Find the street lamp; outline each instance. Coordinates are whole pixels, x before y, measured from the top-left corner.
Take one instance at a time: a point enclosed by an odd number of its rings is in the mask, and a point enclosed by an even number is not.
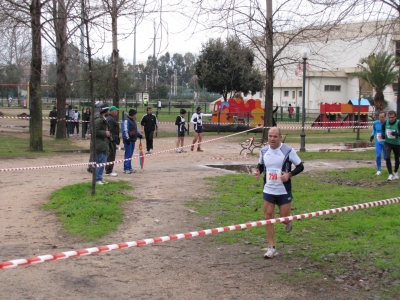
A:
[[[305,146],[305,139],[306,135],[304,130],[305,122],[305,94],[306,74],[306,61],[308,57],[309,53],[309,49],[305,48],[302,48],[300,52],[301,56],[303,60],[303,78],[302,97],[302,127],[300,136],[301,138],[300,152],[304,152],[306,151]]]

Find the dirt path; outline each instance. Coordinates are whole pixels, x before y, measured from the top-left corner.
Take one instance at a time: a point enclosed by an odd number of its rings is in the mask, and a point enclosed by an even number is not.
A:
[[[1,288],[0,299],[218,299],[368,299],[373,293],[360,290],[345,290],[343,283],[316,278],[310,285],[286,284],[281,274],[291,275],[293,271],[301,267],[303,262],[290,260],[281,255],[272,260],[263,260],[263,249],[249,245],[211,246],[209,238],[198,237],[188,239],[76,258],[0,271]],[[204,198],[209,194],[204,183],[204,177],[226,174],[224,170],[204,167],[205,164],[256,164],[257,155],[247,160],[215,160],[219,158],[231,159],[237,157],[240,149],[238,144],[218,141],[204,145],[204,153],[190,152],[184,153],[166,152],[147,157],[144,170],[131,175],[123,174],[121,163],[114,167],[120,176],[108,180],[130,180],[134,189],[132,193],[135,199],[125,204],[125,218],[118,231],[103,238],[95,244],[82,242],[65,234],[53,213],[39,209],[48,199],[51,192],[62,187],[92,179],[83,167],[74,167],[0,173],[1,198],[0,215],[1,222],[0,233],[0,253],[1,261],[35,256],[154,237],[203,229],[197,226],[204,219],[184,206],[185,201]],[[73,164],[87,161],[89,154],[58,154],[52,157],[11,159],[2,160],[0,168]],[[155,143],[156,152],[174,148],[175,138],[156,138]],[[338,167],[348,167],[347,163],[321,161],[314,163]],[[123,152],[118,150],[117,159],[123,159]],[[139,165],[138,160],[133,160],[133,166]],[[89,144],[84,139],[80,144]]]

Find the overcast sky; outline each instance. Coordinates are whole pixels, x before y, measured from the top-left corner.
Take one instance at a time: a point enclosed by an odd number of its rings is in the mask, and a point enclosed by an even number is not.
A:
[[[208,39],[217,37],[217,34],[206,31],[200,32],[200,29],[193,26],[189,27],[182,19],[170,14],[164,14],[163,18],[164,22],[164,28],[162,31],[159,27],[156,37],[156,56],[158,57],[164,54],[168,51],[172,56],[175,52],[183,55],[188,52],[190,52],[196,55],[200,52],[202,43],[205,43]],[[154,19],[147,19],[137,26],[136,43],[136,62],[147,61],[148,56],[153,54]],[[118,45],[120,57],[124,58],[126,63],[133,63],[134,43],[134,37],[133,34],[124,40],[120,40]],[[111,52],[111,43],[109,43],[100,51],[99,55],[104,56],[109,56]],[[160,21],[156,19],[156,32]]]

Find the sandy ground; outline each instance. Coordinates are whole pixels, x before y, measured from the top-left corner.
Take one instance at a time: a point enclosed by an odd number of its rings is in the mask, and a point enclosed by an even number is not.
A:
[[[349,289],[341,282],[319,278],[308,284],[285,283],[285,275],[289,276],[305,262],[286,259],[284,251],[272,261],[263,259],[264,250],[251,245],[225,245],[214,247],[209,238],[197,237],[188,239],[74,258],[5,270],[0,270],[1,299],[215,299],[378,299],[373,292],[361,289]],[[203,178],[230,173],[220,169],[205,167],[210,164],[244,164],[250,166],[256,166],[258,155],[250,156],[247,160],[239,156],[240,146],[236,143],[228,143],[221,140],[204,144],[204,152],[175,153],[167,150],[175,147],[175,138],[156,138],[154,144],[156,154],[146,157],[144,170],[130,175],[122,173],[122,164],[115,164],[115,170],[120,175],[115,178],[107,178],[110,182],[121,179],[130,181],[135,190],[130,193],[135,198],[124,205],[124,220],[117,231],[106,236],[96,243],[83,243],[65,233],[53,212],[41,210],[41,205],[47,202],[50,193],[64,186],[92,180],[85,166],[10,172],[0,172],[1,201],[0,212],[0,257],[2,261],[60,252],[199,230],[198,224],[207,220],[185,206],[186,201],[205,198],[209,195]],[[88,161],[88,154],[72,153],[37,158],[33,156],[17,159],[2,159],[0,168],[25,167],[81,163]],[[308,171],[314,168],[338,168],[351,167],[350,162],[315,161],[305,167]],[[123,159],[123,151],[117,151],[117,159]],[[88,146],[88,140],[80,140],[76,142]],[[139,166],[138,160],[133,160],[133,166]],[[373,167],[370,161],[362,164]],[[186,137],[187,145],[192,137]]]

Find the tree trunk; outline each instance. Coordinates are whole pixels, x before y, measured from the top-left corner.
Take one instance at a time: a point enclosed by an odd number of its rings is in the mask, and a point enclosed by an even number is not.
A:
[[[374,103],[375,109],[378,113],[379,112],[384,110],[385,101],[384,103],[384,96],[382,92],[381,91],[377,91],[374,98]]]
[[[117,107],[119,107],[119,98],[118,77],[118,67],[119,55],[118,44],[117,37],[118,39],[117,25],[117,21],[118,17],[117,15],[116,0],[112,0],[112,40],[113,46],[112,61],[112,65],[113,97],[113,104]]]
[[[41,26],[40,22],[41,12],[41,5],[40,0],[32,0],[30,7],[31,26],[32,36],[32,58],[31,63],[30,86],[30,150],[37,151],[43,151],[42,130],[42,105],[41,100],[42,95],[41,84],[42,55],[41,38]]]
[[[265,33],[266,33],[265,39],[266,45],[266,70],[265,93],[265,102],[264,123],[264,127],[271,127],[272,123],[273,113],[272,115],[273,107],[273,84],[274,70],[273,47],[273,38],[272,15],[272,0],[267,0],[267,13]],[[265,142],[268,138],[268,128],[264,128],[262,141]]]
[[[55,90],[57,101],[57,117],[59,121],[57,127],[56,138],[61,139],[66,138],[66,124],[65,120],[66,114],[66,109],[65,111],[67,89],[66,60],[67,35],[66,30],[66,15],[65,0],[53,0],[53,14],[54,24],[56,39],[56,45],[57,71],[56,86]]]

